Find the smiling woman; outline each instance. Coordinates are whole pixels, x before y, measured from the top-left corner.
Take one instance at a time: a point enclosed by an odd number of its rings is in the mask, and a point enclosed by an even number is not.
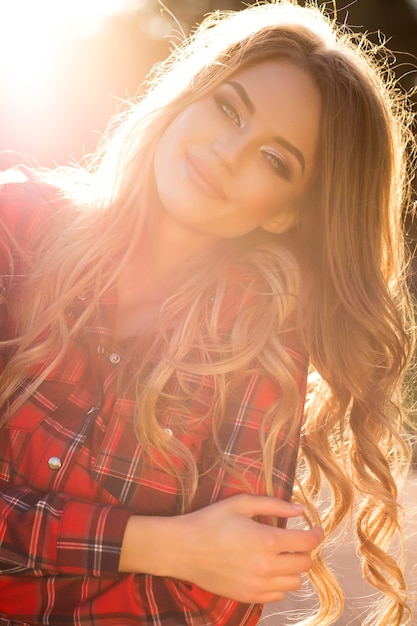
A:
[[[315,584],[321,605],[306,624],[322,626],[338,621],[344,594],[320,558],[320,546],[348,515],[355,516],[356,540],[366,578],[385,595],[368,623],[398,626],[412,622],[402,570],[390,553],[390,540],[401,531],[395,476],[407,466],[407,447],[401,435],[406,409],[401,390],[415,339],[401,214],[407,205],[414,138],[410,131],[411,115],[371,45],[340,28],[317,9],[284,0],[212,15],[150,75],[141,97],[127,105],[87,167],[37,171],[20,168],[4,173],[0,199],[0,626],[48,624],[110,626],[254,626],[260,619],[263,603],[280,601],[288,591],[299,589],[306,571]],[[286,529],[287,519],[303,515],[303,527]],[[326,481],[330,500],[326,508],[319,500]]]
[[[214,237],[235,237],[244,235],[260,226],[271,232],[283,233],[294,224],[305,193],[310,187],[317,160],[321,98],[320,93],[307,72],[286,61],[269,61],[237,72],[233,81],[227,81],[183,110],[162,135],[156,148],[154,172],[157,189],[163,208],[162,228],[172,231],[168,224],[175,223],[177,242],[184,249],[190,243],[194,246]]]

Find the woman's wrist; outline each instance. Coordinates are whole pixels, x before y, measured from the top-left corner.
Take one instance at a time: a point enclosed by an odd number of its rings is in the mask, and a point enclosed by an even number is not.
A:
[[[119,572],[140,573],[164,576],[175,577],[176,564],[180,558],[179,545],[184,545],[184,538],[180,532],[182,516],[169,517],[155,516],[144,516],[132,515],[127,524],[123,540],[119,565]]]

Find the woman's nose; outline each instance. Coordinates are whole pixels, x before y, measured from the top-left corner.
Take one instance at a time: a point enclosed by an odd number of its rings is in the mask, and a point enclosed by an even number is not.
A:
[[[248,147],[249,149],[248,141],[243,139],[231,138],[226,139],[224,138],[212,142],[211,146],[211,150],[223,165],[225,166],[233,173],[237,172],[243,165],[244,161],[248,154]]]

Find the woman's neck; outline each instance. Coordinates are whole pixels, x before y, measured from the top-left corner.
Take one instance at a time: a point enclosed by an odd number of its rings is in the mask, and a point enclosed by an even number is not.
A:
[[[159,313],[162,303],[172,294],[176,284],[179,271],[186,262],[197,255],[202,255],[208,249],[213,246],[216,240],[185,229],[170,220],[163,220],[159,227],[157,235],[152,242],[139,250],[122,273],[118,282],[118,292],[119,300],[115,334],[117,338],[122,338],[140,334],[152,325]]]

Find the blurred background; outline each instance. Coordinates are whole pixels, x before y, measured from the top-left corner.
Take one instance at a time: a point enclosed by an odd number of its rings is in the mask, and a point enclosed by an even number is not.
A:
[[[135,95],[140,84],[153,64],[168,54],[173,42],[178,41],[208,12],[218,9],[242,9],[246,3],[240,0],[105,0],[0,0],[0,170],[20,162],[43,166],[64,165],[93,151],[112,114],[116,111],[120,101]],[[356,31],[366,31],[376,43],[384,36],[395,55],[395,67],[403,88],[409,90],[417,87],[417,0],[336,0],[325,3],[331,12],[336,4],[338,21],[347,23]],[[413,241],[417,241],[416,225],[410,222],[409,231]]]
[[[169,52],[172,43],[181,38],[181,28],[185,33],[208,12],[217,9],[243,9],[244,3],[240,0],[164,0],[163,4],[155,0],[0,0],[0,151],[10,150],[27,155],[40,165],[66,164],[70,158],[77,160],[93,150],[112,113],[116,110],[118,101],[133,95],[154,62],[164,58]],[[398,73],[405,88],[409,89],[417,85],[417,0],[336,0],[339,22],[347,21],[354,30],[363,30],[373,33],[372,39],[378,42],[379,30],[389,41],[389,47],[396,52]],[[0,169],[9,164],[10,156],[3,153],[0,157]],[[331,9],[333,1],[326,4]]]

